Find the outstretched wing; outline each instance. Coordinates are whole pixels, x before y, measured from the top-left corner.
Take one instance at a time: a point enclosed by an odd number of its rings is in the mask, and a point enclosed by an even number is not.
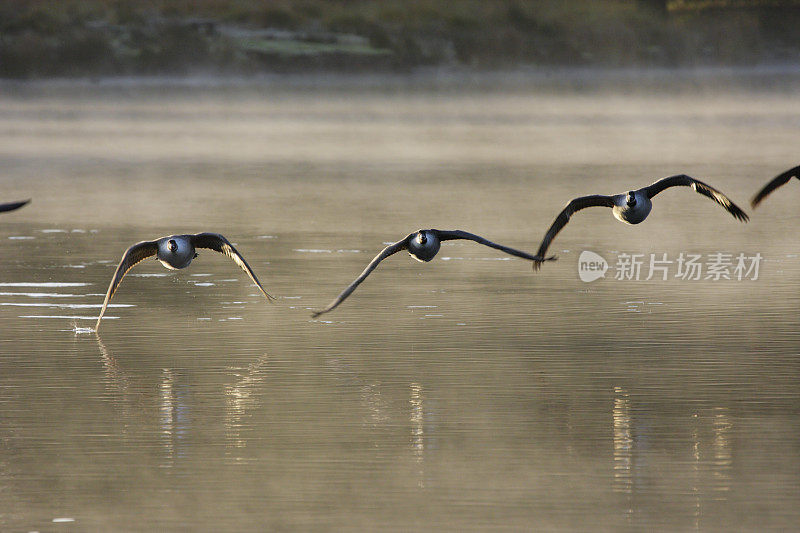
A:
[[[667,188],[677,186],[690,186],[697,192],[710,198],[723,207],[737,219],[743,222],[747,222],[749,218],[747,214],[720,191],[703,182],[686,175],[674,175],[660,180],[643,189],[650,199]]]
[[[589,196],[581,197],[571,200],[556,218],[546,233],[536,254],[538,258],[534,262],[534,269],[538,269],[545,257],[546,252],[549,246],[557,234],[567,223],[572,215],[576,212],[589,207],[615,207],[612,196],[598,195],[591,195]]]
[[[333,310],[347,298],[366,278],[378,265],[382,261],[392,255],[402,250],[406,249],[408,245],[408,240],[415,234],[410,234],[402,240],[390,245],[385,248],[371,261],[360,275],[334,300],[326,307],[321,310],[313,311],[312,316],[315,318],[322,314]]]
[[[114,294],[124,277],[131,268],[143,260],[157,254],[158,248],[156,241],[143,241],[129,247],[124,254],[117,268],[110,284],[96,324],[95,331],[99,330],[100,322],[110,300]]]
[[[797,166],[782,173],[774,178],[757,193],[751,201],[751,206],[754,208],[773,191],[779,187],[785,184],[793,177],[800,179],[800,166]]]
[[[432,230],[437,234],[440,241],[455,240],[471,240],[484,245],[497,249],[514,256],[534,261],[552,260],[556,258],[552,257],[545,259],[539,256],[535,256],[519,250],[501,245],[493,242],[480,236],[459,230]]]
[[[190,236],[192,244],[196,248],[204,248],[216,251],[225,255],[234,261],[250,278],[252,282],[256,284],[261,291],[270,302],[275,299],[265,291],[255,274],[242,256],[224,236],[214,233],[202,233]]]
[[[0,212],[11,211],[19,208],[29,203],[30,199],[27,200],[0,204]]]

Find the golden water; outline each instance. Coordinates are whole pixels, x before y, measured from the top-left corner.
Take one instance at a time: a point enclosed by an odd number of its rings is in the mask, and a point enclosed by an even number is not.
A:
[[[314,321],[309,312],[334,298],[382,247],[419,228],[463,229],[531,252],[566,201],[583,194],[625,192],[672,173],[688,173],[719,187],[749,212],[748,200],[768,178],[799,162],[800,108],[793,82],[759,88],[734,84],[648,89],[543,86],[535,80],[507,87],[461,84],[340,85],[260,83],[220,84],[10,84],[0,91],[0,202],[32,197],[31,205],[0,217],[0,530],[488,530],[689,530],[794,529],[800,521],[800,361],[799,183],[791,183],[765,201],[746,226],[689,188],[660,194],[646,223],[624,226],[603,209],[577,214],[550,248],[560,259],[534,274],[528,263],[470,242],[447,243],[432,263],[418,263],[403,253],[387,259],[339,309]],[[580,251],[592,250],[612,262],[621,253],[763,254],[758,280],[599,280],[586,284],[577,277]],[[117,262],[128,245],[168,233],[219,231],[235,244],[278,303],[269,305],[229,259],[207,250],[183,271],[169,272],[152,260],[136,266],[118,289],[98,337],[89,332]]]

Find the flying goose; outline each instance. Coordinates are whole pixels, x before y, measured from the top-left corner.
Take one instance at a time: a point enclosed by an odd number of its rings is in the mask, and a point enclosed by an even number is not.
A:
[[[772,192],[779,187],[787,183],[793,177],[800,179],[800,166],[797,166],[784,172],[775,177],[758,192],[751,201],[751,206],[754,208]]]
[[[576,212],[589,207],[599,206],[612,208],[613,216],[622,222],[629,224],[637,224],[645,220],[652,208],[651,198],[669,187],[680,186],[690,186],[697,192],[712,199],[723,207],[737,219],[743,222],[747,222],[749,218],[747,214],[722,193],[714,188],[698,180],[686,175],[681,174],[663,178],[649,186],[637,190],[611,196],[601,195],[594,195],[576,198],[569,202],[557,217],[548,230],[541,243],[537,254],[539,258],[543,257],[552,241],[558,233],[567,223],[572,215]],[[538,269],[541,264],[541,260],[535,260],[533,269]]]
[[[126,250],[118,266],[108,289],[96,326],[95,331],[99,330],[100,322],[108,304],[127,272],[134,266],[146,258],[154,256],[168,269],[176,270],[187,267],[197,255],[196,248],[204,248],[213,250],[221,253],[232,259],[238,266],[242,268],[270,302],[274,298],[265,291],[254,273],[245,260],[233,246],[224,236],[214,233],[200,233],[192,235],[173,235],[160,238],[154,241],[143,241],[133,245]]]
[[[31,201],[30,199],[27,200],[14,202],[4,203],[0,204],[0,212],[9,211],[15,210],[25,205]]]
[[[415,259],[422,262],[430,262],[439,251],[441,242],[451,240],[471,240],[521,258],[537,261],[539,257],[511,248],[497,244],[482,237],[460,230],[447,230],[428,229],[418,231],[408,235],[401,240],[386,247],[370,262],[364,270],[343,292],[324,309],[313,311],[312,316],[315,317],[333,310],[345,300],[366,278],[378,265],[381,261],[398,252],[405,250]],[[548,258],[542,260],[550,260],[555,258]]]

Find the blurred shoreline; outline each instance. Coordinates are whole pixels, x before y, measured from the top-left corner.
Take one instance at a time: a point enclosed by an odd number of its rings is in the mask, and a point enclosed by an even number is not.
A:
[[[176,77],[195,79],[206,77],[260,78],[278,75],[384,75],[419,76],[420,72],[466,73],[548,71],[562,69],[631,69],[768,68],[772,65],[800,65],[800,2],[790,0],[757,2],[672,0],[518,1],[436,0],[332,1],[314,0],[257,2],[249,0],[199,0],[189,3],[172,0],[63,0],[59,2],[0,0],[0,79]]]
[[[98,90],[182,88],[189,89],[259,89],[263,88],[344,91],[401,91],[405,89],[443,91],[506,91],[525,90],[584,92],[698,92],[721,89],[749,91],[796,91],[800,86],[800,64],[775,64],[753,66],[673,67],[526,67],[480,70],[446,67],[422,67],[406,72],[341,72],[269,73],[245,75],[210,74],[49,77],[26,79],[0,79],[0,87],[13,96],[16,89],[27,91],[67,88],[79,89],[83,87]]]

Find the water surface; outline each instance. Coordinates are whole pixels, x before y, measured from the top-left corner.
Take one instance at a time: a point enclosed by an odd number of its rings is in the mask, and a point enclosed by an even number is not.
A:
[[[798,188],[794,182],[766,200],[746,225],[689,189],[664,191],[646,223],[628,228],[599,208],[577,214],[550,248],[560,259],[534,274],[527,262],[469,242],[448,243],[430,264],[399,254],[385,261],[340,308],[314,321],[309,309],[323,307],[347,285],[380,249],[419,228],[463,229],[532,252],[563,204],[577,195],[624,192],[673,173],[686,172],[719,187],[743,207],[765,180],[796,163],[800,129],[800,102],[786,84],[753,88],[750,83],[634,88],[555,87],[531,81],[510,87],[405,85],[156,84],[15,84],[0,95],[0,154],[4,200],[33,197],[31,205],[0,217],[0,529],[7,530],[610,530],[788,530],[800,524],[800,436]],[[234,242],[278,303],[268,304],[230,260],[206,250],[186,270],[170,273],[153,260],[140,264],[123,280],[98,337],[90,332],[117,262],[129,244],[169,233],[218,231]],[[763,255],[757,279],[700,280],[660,279],[580,281],[577,262],[582,250],[597,252],[612,264],[624,253],[675,259],[681,254]]]

